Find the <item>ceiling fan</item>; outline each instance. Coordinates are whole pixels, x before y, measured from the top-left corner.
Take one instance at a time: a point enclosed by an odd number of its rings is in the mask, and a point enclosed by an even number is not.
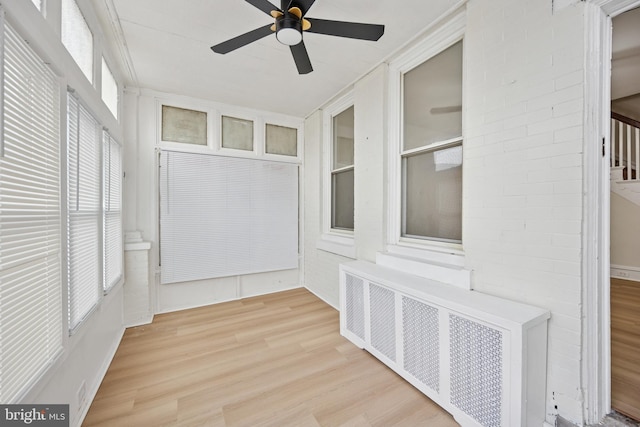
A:
[[[370,24],[307,18],[306,14],[316,0],[281,0],[281,8],[277,8],[267,0],[245,0],[250,4],[268,14],[275,19],[275,23],[261,27],[211,47],[215,53],[225,54],[265,37],[275,32],[277,40],[281,43],[289,46],[299,73],[304,74],[310,73],[313,69],[303,40],[303,32],[322,34],[364,40],[376,41],[384,34],[384,25]]]

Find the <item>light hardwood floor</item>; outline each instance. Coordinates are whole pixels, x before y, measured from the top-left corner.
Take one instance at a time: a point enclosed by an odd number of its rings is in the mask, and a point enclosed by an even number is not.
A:
[[[640,283],[636,282],[618,279],[611,279],[611,348],[612,370],[612,407],[616,410],[640,421]]]
[[[151,325],[128,329],[84,422],[83,426],[272,426],[276,427],[337,426],[361,427],[368,426],[419,426],[440,427],[459,426],[450,415],[366,352],[356,347],[339,335],[339,317],[335,310],[304,289],[290,291],[157,316]]]

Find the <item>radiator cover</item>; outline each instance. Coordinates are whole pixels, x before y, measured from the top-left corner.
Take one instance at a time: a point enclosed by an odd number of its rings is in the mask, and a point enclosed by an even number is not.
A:
[[[545,416],[547,321],[551,315],[546,310],[460,288],[412,275],[364,261],[356,261],[340,265],[340,306],[341,334],[358,346],[367,350],[449,412],[462,426],[489,427],[542,426]]]

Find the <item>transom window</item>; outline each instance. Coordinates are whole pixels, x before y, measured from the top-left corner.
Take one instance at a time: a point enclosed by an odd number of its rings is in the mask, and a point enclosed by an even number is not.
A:
[[[61,38],[64,45],[89,81],[93,83],[93,35],[79,7],[75,0],[62,0],[61,33]]]
[[[118,86],[112,72],[104,58],[102,58],[102,75],[101,94],[103,101],[117,120],[118,117]]]
[[[460,243],[462,238],[462,40],[402,75],[402,128],[401,165],[402,183],[401,236],[406,237]]]

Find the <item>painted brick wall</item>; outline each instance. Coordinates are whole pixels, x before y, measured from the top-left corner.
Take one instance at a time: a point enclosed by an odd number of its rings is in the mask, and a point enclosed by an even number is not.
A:
[[[582,254],[584,75],[584,4],[568,0],[554,10],[553,1],[501,0],[468,0],[467,5],[467,24],[464,41],[465,56],[464,131],[464,184],[463,241],[466,267],[471,270],[474,290],[550,309],[552,315],[549,325],[546,419],[552,424],[556,414],[579,424],[583,417],[582,360]],[[387,82],[384,65],[354,85],[356,120],[356,195],[355,234],[358,259],[370,259],[385,246],[386,207],[386,104]],[[348,260],[316,249],[315,244],[320,235],[321,191],[322,114],[318,111],[307,119],[305,126],[305,285],[332,304],[338,302],[337,263]]]
[[[317,111],[305,120],[305,144],[304,159],[305,169],[304,184],[304,286],[331,305],[338,309],[339,303],[338,270],[339,263],[351,260],[316,248],[317,241],[321,238],[322,230],[322,168],[322,111]]]
[[[572,421],[582,420],[581,361],[581,278],[583,76],[584,54],[582,5],[576,4],[553,11],[552,1],[473,0],[468,3],[468,21],[465,39],[466,82],[465,89],[464,230],[463,241],[467,265],[473,272],[473,285],[476,290],[550,309],[553,313],[549,325],[547,417],[551,421],[555,412]]]

